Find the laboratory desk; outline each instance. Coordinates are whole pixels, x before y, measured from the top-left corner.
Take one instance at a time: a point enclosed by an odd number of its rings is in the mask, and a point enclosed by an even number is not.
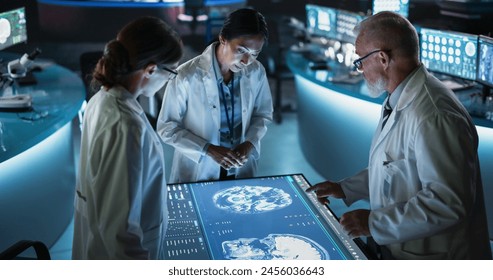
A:
[[[0,121],[2,125],[0,144],[0,252],[20,240],[38,240],[51,247],[71,223],[73,212],[73,201],[75,186],[75,169],[72,121],[78,114],[85,98],[84,84],[77,74],[49,61],[39,61],[41,69],[33,73],[37,83],[19,86],[16,81],[10,86],[1,88],[0,95],[4,96],[20,94],[28,94],[32,96],[32,110],[23,112],[0,112]],[[5,63],[21,55],[8,54],[0,54]]]
[[[289,67],[295,76],[295,85],[297,93],[299,133],[300,144],[303,153],[310,164],[324,177],[331,180],[339,180],[354,174],[367,166],[370,146],[372,138],[380,118],[381,106],[385,97],[370,98],[366,84],[360,77],[348,77],[348,68],[330,60],[324,68],[318,63],[315,68],[306,53],[295,51],[289,51],[286,58]],[[479,136],[479,153],[490,235],[491,240],[493,236],[493,121],[473,116]],[[472,109],[471,96],[481,89],[473,88],[457,92],[458,97],[464,104],[467,109]]]

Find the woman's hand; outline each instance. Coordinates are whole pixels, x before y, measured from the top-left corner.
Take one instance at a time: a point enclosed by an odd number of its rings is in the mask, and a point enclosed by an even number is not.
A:
[[[223,168],[227,170],[231,168],[235,168],[240,167],[244,164],[243,163],[242,161],[235,151],[225,147],[219,146],[214,145],[210,144],[207,151],[207,155],[209,156],[215,161]]]
[[[248,141],[246,141],[236,146],[236,147],[233,151],[240,160],[241,161],[241,165],[245,164],[247,162],[251,152],[254,147],[252,143]]]

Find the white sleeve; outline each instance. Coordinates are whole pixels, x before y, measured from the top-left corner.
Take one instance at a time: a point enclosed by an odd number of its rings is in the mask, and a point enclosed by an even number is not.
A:
[[[476,170],[472,167],[476,166],[477,142],[474,137],[475,133],[463,118],[449,114],[439,114],[425,120],[416,131],[414,139],[414,148],[418,175],[421,185],[421,190],[408,200],[379,209],[373,210],[369,220],[370,230],[378,244],[387,244],[428,237],[443,231],[457,224],[469,215],[473,206],[476,184],[474,180]]]

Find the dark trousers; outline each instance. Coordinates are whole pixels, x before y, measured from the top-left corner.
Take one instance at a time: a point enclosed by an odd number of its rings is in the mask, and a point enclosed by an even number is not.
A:
[[[391,260],[395,259],[392,255],[390,250],[385,246],[378,245],[374,240],[372,237],[368,237],[367,240],[367,245],[369,250],[373,255],[376,259],[387,260]]]
[[[228,177],[228,171],[225,169],[221,167],[220,176],[220,178],[219,178],[221,181],[226,180],[231,180],[235,179],[235,175],[229,175]]]

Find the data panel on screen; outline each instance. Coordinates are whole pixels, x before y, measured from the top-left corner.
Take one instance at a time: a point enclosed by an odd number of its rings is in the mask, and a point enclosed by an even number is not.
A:
[[[336,24],[337,10],[333,8],[308,4],[305,6],[306,10],[306,17],[307,21],[306,25],[307,27],[307,31],[312,35],[334,39],[337,35],[336,30]]]
[[[480,35],[478,43],[478,55],[477,78],[478,82],[491,88],[493,88],[493,38]]]
[[[478,36],[470,34],[448,31],[434,30],[436,29],[420,28],[421,52],[421,60],[426,67],[431,71],[437,72],[469,80],[476,80],[477,48]]]
[[[303,259],[322,260],[368,259],[357,243],[343,232],[336,218],[327,207],[319,203],[313,193],[303,191],[310,186],[302,174],[276,176],[226,181],[215,181],[185,184],[173,184],[168,186],[169,227],[166,236],[167,259],[266,260]]]
[[[397,13],[405,17],[408,17],[409,13],[409,0],[373,0],[372,13],[375,14],[382,11],[392,11]]]
[[[364,19],[364,16],[356,13],[343,10],[338,10],[336,22],[337,38],[342,41],[354,44],[356,37],[354,33],[354,29],[357,24]]]
[[[365,17],[353,12],[327,7],[309,4],[304,7],[306,8],[307,28],[308,33],[315,36],[338,40],[350,43],[354,43],[355,37],[353,30],[357,23],[358,23]]]
[[[21,7],[13,10],[2,12],[0,14],[0,50],[2,50],[17,44],[27,42],[27,29],[25,13],[25,8]]]

